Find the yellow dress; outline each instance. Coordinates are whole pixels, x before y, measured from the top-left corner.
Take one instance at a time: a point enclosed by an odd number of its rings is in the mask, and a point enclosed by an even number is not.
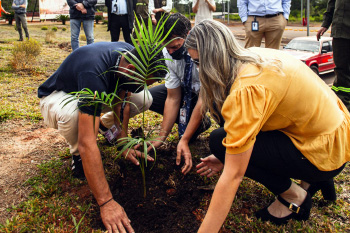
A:
[[[350,160],[350,149],[348,141],[350,136],[350,115],[347,109],[331,89],[314,73],[304,63],[281,51],[261,48],[249,48],[262,56],[279,60],[282,64],[282,72],[277,72],[275,67],[267,66],[261,70],[254,65],[248,64],[244,66],[237,76],[231,88],[230,93],[225,101],[221,112],[225,120],[224,130],[228,133],[223,142],[227,153],[236,154],[244,152],[254,144],[259,131],[267,131],[278,130],[286,134],[301,153],[320,170],[325,171],[335,170]]]

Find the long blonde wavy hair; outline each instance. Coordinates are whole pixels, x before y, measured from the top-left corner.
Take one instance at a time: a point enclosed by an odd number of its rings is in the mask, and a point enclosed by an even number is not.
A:
[[[197,50],[199,55],[200,67],[199,77],[201,82],[200,97],[202,98],[203,104],[202,111],[205,112],[209,110],[212,116],[219,122],[219,116],[216,110],[220,111],[234,81],[238,71],[242,64],[247,63],[255,64],[257,67],[262,68],[267,61],[257,54],[240,46],[231,31],[223,24],[219,22],[211,20],[204,20],[193,28],[190,32],[185,42],[185,47]]]

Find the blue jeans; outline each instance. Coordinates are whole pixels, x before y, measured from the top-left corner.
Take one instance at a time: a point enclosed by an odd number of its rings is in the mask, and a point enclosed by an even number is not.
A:
[[[71,35],[71,43],[72,49],[73,51],[79,48],[79,37],[81,25],[81,23],[83,23],[83,27],[87,41],[87,44],[90,44],[94,42],[94,37],[93,33],[94,21],[93,19],[89,20],[74,19],[70,19]]]

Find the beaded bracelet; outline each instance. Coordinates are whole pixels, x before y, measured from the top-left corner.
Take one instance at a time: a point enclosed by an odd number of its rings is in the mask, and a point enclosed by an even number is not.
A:
[[[113,200],[113,196],[112,198],[100,205],[99,204],[100,209],[102,207],[112,200]]]

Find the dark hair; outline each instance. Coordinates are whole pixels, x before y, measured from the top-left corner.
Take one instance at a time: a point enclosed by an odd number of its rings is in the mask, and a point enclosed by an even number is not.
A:
[[[151,72],[156,69],[159,69],[153,73],[153,77],[156,77],[160,79],[165,78],[167,71],[163,69],[161,69],[155,68],[160,65],[164,67],[167,67],[165,62],[163,52],[161,51],[151,60],[149,62],[150,66],[148,67]],[[127,52],[133,55],[140,61],[142,61],[142,60],[139,54],[135,48]],[[131,58],[134,62],[134,60],[131,55],[129,58]],[[140,50],[142,51],[141,47]],[[129,63],[128,60],[127,62]]]
[[[191,24],[190,20],[180,13],[173,13],[175,14],[171,14],[167,19],[165,18],[166,21],[164,25],[164,37],[174,24],[176,21],[176,24],[170,33],[166,38],[166,41],[168,41],[176,37],[180,37],[184,39],[186,39],[188,33],[191,29]]]

